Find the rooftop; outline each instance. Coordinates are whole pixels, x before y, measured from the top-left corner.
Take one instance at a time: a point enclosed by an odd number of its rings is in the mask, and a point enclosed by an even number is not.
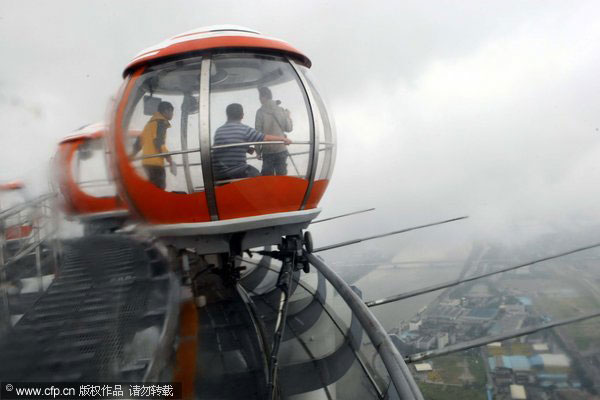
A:
[[[516,356],[497,356],[488,358],[488,363],[492,371],[498,368],[502,368],[502,367],[510,369],[514,371],[531,371],[531,365],[529,359],[525,356],[518,355]]]
[[[538,354],[530,358],[531,364],[535,366],[552,367],[570,367],[570,359],[564,354]]]
[[[543,343],[537,343],[532,345],[533,350],[539,352],[548,352],[549,350],[549,348],[547,344]]]
[[[417,372],[421,372],[432,371],[432,368],[431,364],[427,363],[419,363],[414,365]]]
[[[516,400],[520,400],[527,399],[527,398],[524,386],[520,385],[513,384],[511,385],[510,386],[511,398]]]

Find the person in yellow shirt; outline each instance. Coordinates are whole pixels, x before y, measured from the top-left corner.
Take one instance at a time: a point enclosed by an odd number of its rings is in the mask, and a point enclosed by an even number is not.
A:
[[[130,157],[133,157],[141,150],[144,157],[156,154],[165,153],[169,151],[165,144],[167,129],[171,126],[169,122],[173,116],[174,108],[171,103],[162,101],[158,107],[158,111],[153,114],[151,118],[145,126],[141,134],[136,140]],[[166,175],[164,165],[165,159],[170,163],[173,172],[174,168],[173,160],[170,155],[157,157],[148,157],[142,159],[142,165],[150,181],[156,186],[164,190],[166,187]]]

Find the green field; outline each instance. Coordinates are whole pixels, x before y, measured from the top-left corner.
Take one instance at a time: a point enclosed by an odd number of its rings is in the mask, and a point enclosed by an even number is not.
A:
[[[452,355],[444,356],[437,358],[433,361],[433,370],[438,373],[443,383],[450,384],[462,384],[462,382],[459,378],[464,371],[464,369],[461,365],[465,358],[458,355],[454,354]]]
[[[468,351],[455,354],[448,355],[433,359],[432,364],[433,371],[427,375],[429,380],[448,385],[470,386],[483,388],[486,383],[485,367],[478,351]]]
[[[563,327],[567,334],[575,343],[579,351],[583,351],[600,347],[600,338],[598,334],[600,331],[600,320],[596,319],[590,320]]]
[[[512,342],[503,342],[501,347],[488,347],[487,350],[490,356],[515,355],[519,355],[530,356],[534,354],[531,345],[526,343]]]
[[[596,298],[588,294],[582,294],[582,296],[571,298],[558,298],[547,296],[541,296],[536,303],[536,306],[545,313],[555,319],[569,318],[582,313],[592,311],[600,307]],[[585,351],[592,348],[600,347],[600,337],[597,335],[600,330],[600,320],[593,319],[579,323],[566,326],[562,328],[566,333],[575,343],[577,347],[580,351]]]
[[[481,364],[484,362],[481,357],[469,356],[468,359],[469,368],[471,373],[475,379],[474,386],[483,388],[486,384],[487,379],[486,378],[485,366]]]

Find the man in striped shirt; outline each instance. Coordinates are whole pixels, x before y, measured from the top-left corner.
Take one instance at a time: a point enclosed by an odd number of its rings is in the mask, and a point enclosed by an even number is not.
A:
[[[292,141],[286,137],[275,136],[258,132],[254,129],[240,122],[244,116],[242,104],[232,103],[226,107],[227,122],[216,130],[213,146],[269,141],[277,141],[284,142],[287,146]],[[252,154],[254,150],[247,145],[232,146],[234,147],[218,148],[214,149],[212,155],[212,163],[215,180],[233,179],[259,176],[260,172],[254,167],[246,163],[246,153]]]

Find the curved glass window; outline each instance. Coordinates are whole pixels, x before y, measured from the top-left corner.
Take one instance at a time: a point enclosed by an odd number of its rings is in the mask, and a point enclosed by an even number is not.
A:
[[[311,119],[306,95],[294,69],[284,57],[239,53],[213,55],[212,60],[210,78],[210,129],[212,149],[212,167],[216,186],[241,179],[259,176],[288,176],[307,180],[311,147]],[[293,142],[287,145],[283,142],[286,137]]]
[[[106,162],[106,150],[104,144],[104,139],[87,139],[82,141],[78,146],[74,156],[71,162],[71,170],[76,184],[82,191],[91,196],[98,197],[114,197],[116,194],[116,188],[113,182],[111,181]]]
[[[301,65],[296,64],[306,80],[310,89],[312,95],[316,103],[316,108],[313,112],[315,123],[315,131],[318,138],[319,146],[319,152],[317,170],[315,176],[315,180],[329,180],[333,172],[333,167],[335,162],[336,150],[336,140],[335,127],[333,121],[329,116],[325,104],[316,87],[315,80],[309,69]]]
[[[199,129],[198,104],[200,69],[201,59],[196,58],[159,65],[146,70],[137,80],[129,100],[123,121],[124,132],[140,132],[127,150],[130,155],[130,160],[139,176],[165,191],[180,193],[192,193],[203,189],[203,180],[198,142]]]

